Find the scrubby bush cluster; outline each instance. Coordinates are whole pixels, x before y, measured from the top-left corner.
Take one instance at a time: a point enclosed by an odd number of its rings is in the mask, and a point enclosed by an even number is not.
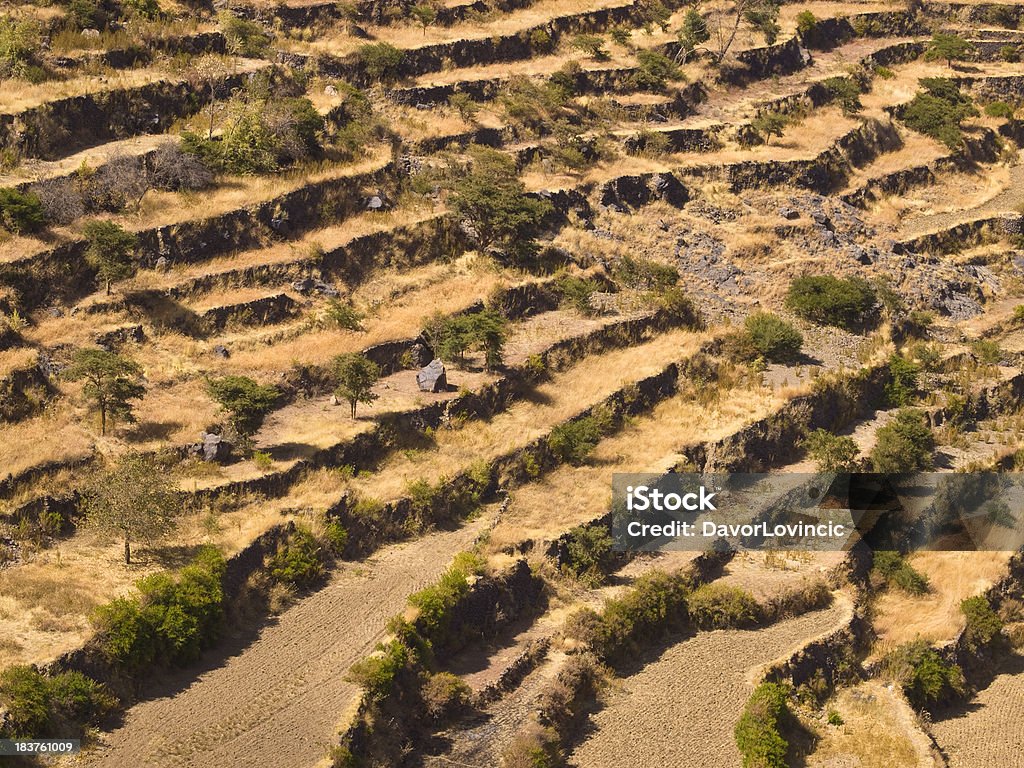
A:
[[[602,436],[610,432],[614,425],[613,421],[606,412],[596,412],[587,416],[557,425],[551,432],[548,438],[548,446],[558,461],[575,466],[582,466],[600,441]]]
[[[44,208],[37,194],[31,191],[23,192],[15,189],[5,188],[0,190],[0,227],[12,233],[19,234],[28,234],[37,232],[46,226],[47,220]]]
[[[792,362],[798,358],[803,342],[803,336],[792,324],[771,313],[765,312],[755,312],[745,319],[743,329],[726,336],[723,341],[723,353],[731,359],[740,362],[752,362],[758,359],[773,362]]]
[[[131,672],[143,672],[155,666],[179,666],[194,661],[203,649],[210,646],[219,636],[223,613],[223,591],[221,582],[226,566],[222,553],[211,547],[206,547],[176,577],[168,573],[158,573],[145,577],[137,582],[138,595],[118,598],[97,609],[94,619],[98,642],[106,656]]]
[[[788,690],[778,683],[764,682],[755,689],[734,729],[734,737],[742,757],[743,768],[786,768],[788,764],[786,758],[790,743],[783,736],[795,719],[788,707]]]
[[[857,458],[859,454],[859,448],[853,438],[846,436],[839,436],[819,428],[808,434],[804,440],[804,446],[811,458],[815,460],[819,471],[824,472],[854,472],[858,471],[860,464]]]
[[[321,544],[307,528],[297,527],[278,547],[267,563],[268,572],[272,579],[278,583],[299,589],[310,588],[324,576],[324,554]],[[344,528],[340,532],[332,529],[332,533],[337,537],[344,533]]]
[[[14,665],[0,672],[0,710],[5,710],[5,716],[0,722],[0,737],[17,739],[30,738],[67,738],[73,735],[80,736],[86,727],[98,725],[103,718],[116,709],[119,703],[104,686],[76,671],[59,673],[51,676],[45,675],[33,666]]]
[[[578,526],[570,530],[566,536],[565,545],[565,555],[561,564],[562,572],[589,586],[596,586],[603,582],[612,565],[616,561],[615,554],[612,550],[612,539],[608,528],[598,525]]]
[[[919,595],[926,594],[930,589],[929,581],[926,575],[919,572],[897,551],[880,550],[875,552],[871,574],[876,587],[894,587],[912,595]]]
[[[961,125],[966,118],[979,115],[970,98],[962,93],[959,87],[954,81],[944,78],[924,78],[919,81],[924,90],[916,95],[904,108],[900,117],[907,126],[916,131],[939,141],[951,149],[957,148],[963,141]]]
[[[893,420],[878,430],[876,443],[870,455],[872,470],[879,473],[905,473],[932,469],[935,444],[935,438],[921,411],[915,409],[903,408],[897,412]]]
[[[943,659],[936,650],[932,648],[926,640],[922,639],[903,644],[882,658],[882,670],[901,685],[910,703],[917,708],[926,708],[937,704],[950,702],[963,694],[966,688],[962,670],[954,664]]]
[[[760,607],[752,595],[739,587],[716,583],[712,583],[701,586],[690,595],[687,603],[691,622],[696,626],[705,629],[738,628],[749,627],[756,624],[760,615]]]

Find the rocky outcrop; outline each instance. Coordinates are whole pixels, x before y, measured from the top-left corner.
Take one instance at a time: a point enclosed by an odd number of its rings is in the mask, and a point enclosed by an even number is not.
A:
[[[230,325],[268,325],[283,322],[296,316],[299,311],[299,303],[285,292],[236,304],[215,307],[207,310],[199,317],[210,331],[219,331]]]
[[[660,200],[678,208],[683,206],[689,199],[689,193],[685,186],[672,173],[644,174],[632,176],[621,176],[603,184],[598,191],[600,206],[622,213],[627,213],[656,200]]]
[[[720,68],[719,79],[724,83],[737,86],[776,75],[786,75],[800,70],[809,65],[811,58],[808,52],[802,46],[796,36],[776,45],[746,50],[738,53],[734,62],[728,62]]]

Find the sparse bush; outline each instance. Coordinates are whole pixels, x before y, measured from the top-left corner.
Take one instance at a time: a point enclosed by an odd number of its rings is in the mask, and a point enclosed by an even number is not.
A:
[[[861,111],[862,107],[860,99],[861,89],[855,81],[848,77],[837,76],[825,79],[822,83],[829,93],[832,100],[839,105],[845,114],[852,115]]]
[[[845,722],[843,718],[838,711],[834,710],[829,710],[827,716],[827,721],[829,725],[836,726],[842,726]]]
[[[871,453],[870,458],[873,472],[881,473],[903,473],[927,470],[932,467],[935,438],[925,421],[923,413],[915,409],[903,408],[896,415],[893,421],[878,430],[876,444]]]
[[[222,11],[218,16],[218,21],[226,42],[227,50],[234,55],[257,58],[263,56],[269,47],[272,38],[260,24],[254,21],[241,18],[229,11]]]
[[[479,105],[466,93],[459,92],[452,94],[449,98],[449,106],[457,111],[461,118],[468,122],[473,120],[479,110]]]
[[[47,220],[55,225],[67,225],[86,214],[85,200],[78,184],[72,179],[59,177],[32,184],[29,189],[39,199]]]
[[[999,363],[1003,357],[1003,353],[996,341],[989,339],[979,339],[971,343],[971,351],[978,361],[985,365],[995,365]]]
[[[826,430],[818,428],[805,437],[804,445],[811,458],[815,460],[820,472],[856,472],[860,465],[857,459],[860,449],[851,437],[834,435]]]
[[[640,257],[624,256],[615,266],[613,270],[613,276],[617,282],[626,287],[643,290],[662,291],[676,285],[679,279],[678,270],[674,267],[648,258]]]
[[[810,10],[805,10],[798,13],[796,17],[797,32],[805,41],[811,33],[815,30],[818,20],[814,14]]]
[[[424,684],[421,690],[421,694],[427,715],[435,722],[440,723],[447,721],[468,709],[472,698],[472,690],[460,677],[448,672],[440,672],[430,676]]]
[[[42,48],[40,23],[28,18],[18,19],[4,14],[0,19],[0,81],[9,78],[29,76],[33,71],[40,70],[36,63],[36,55]]]
[[[591,295],[600,289],[600,285],[592,278],[582,278],[567,274],[559,276],[556,284],[558,292],[561,296],[562,304],[571,308],[585,315],[595,315],[595,310],[590,301]]]
[[[0,193],[0,224],[7,230],[16,234],[25,234],[37,232],[46,226],[46,214],[39,198],[34,192],[23,192],[10,188],[1,188]]]
[[[423,330],[424,335],[429,339],[437,354],[440,358],[464,364],[466,353],[475,350],[484,351],[486,367],[492,370],[501,365],[503,348],[507,333],[507,320],[493,309],[485,309],[479,312],[452,316],[436,314],[427,321]]]
[[[87,207],[91,210],[118,212],[130,207],[137,207],[148,190],[149,186],[142,157],[118,153],[112,156],[94,172],[80,177],[85,193]]]
[[[452,610],[469,591],[471,578],[484,572],[485,563],[481,557],[471,552],[463,552],[456,557],[452,564],[442,575],[438,582],[412,595],[409,600],[410,604],[419,610],[415,623],[418,634],[436,647],[452,640],[449,635]]]
[[[794,279],[790,285],[785,301],[786,307],[798,315],[816,323],[851,328],[866,324],[876,304],[876,293],[867,282],[858,278],[843,279],[828,275],[809,275]]]
[[[106,285],[106,294],[110,294],[112,281],[128,278],[134,273],[136,267],[132,253],[137,244],[137,236],[133,233],[128,232],[114,222],[97,220],[88,222],[84,228],[84,234],[88,243],[85,253],[85,258],[90,267],[95,270],[99,278]]]
[[[787,768],[786,755],[790,745],[782,735],[788,720],[792,717],[787,704],[787,689],[777,683],[765,682],[758,686],[747,703],[743,713],[734,730],[734,737],[742,757],[743,768]]]
[[[999,50],[999,56],[1002,61],[1009,63],[1018,63],[1021,59],[1021,50],[1020,46],[1009,44],[1002,46]]]
[[[363,317],[351,304],[332,297],[332,299],[328,299],[321,313],[322,323],[327,326],[356,331],[362,330],[361,322]]]
[[[918,709],[941,703],[946,703],[964,693],[965,687],[962,670],[957,666],[946,661],[923,639],[901,645],[882,658],[882,668],[891,677],[901,684],[910,703]]]
[[[767,111],[759,114],[750,122],[750,127],[766,144],[770,144],[770,140],[772,136],[781,137],[784,135],[786,127],[790,124],[791,118],[783,113],[774,111]]]
[[[588,55],[595,60],[606,60],[609,56],[607,51],[604,47],[605,43],[604,38],[600,36],[591,34],[579,34],[574,37],[572,41],[572,46]]]
[[[759,606],[752,595],[740,588],[722,584],[711,583],[701,586],[690,595],[687,601],[687,605],[691,621],[698,627],[707,629],[740,628],[753,626],[757,622],[759,615]]]
[[[154,151],[149,159],[150,169],[150,180],[153,187],[160,190],[182,192],[195,191],[209,187],[213,180],[212,171],[198,155],[184,151],[178,142],[165,142]]]
[[[346,353],[336,357],[332,364],[333,373],[338,383],[335,393],[338,398],[346,400],[349,404],[352,418],[356,416],[357,404],[370,404],[380,397],[372,391],[381,375],[380,367],[361,353]]]

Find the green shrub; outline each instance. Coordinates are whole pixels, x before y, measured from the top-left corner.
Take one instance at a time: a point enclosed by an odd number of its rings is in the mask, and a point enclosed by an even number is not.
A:
[[[825,79],[822,83],[829,93],[832,101],[839,104],[844,114],[851,115],[861,111],[862,107],[860,99],[861,89],[855,81],[848,77],[840,76],[836,76]]]
[[[613,276],[615,280],[625,287],[643,290],[663,291],[677,284],[679,277],[679,272],[675,267],[642,257],[624,256],[615,266],[613,270]]]
[[[386,42],[372,43],[364,45],[357,50],[356,56],[371,79],[387,83],[394,82],[400,76],[402,63],[404,59],[404,51]]]
[[[959,606],[966,620],[964,639],[966,646],[973,653],[988,645],[1001,636],[1002,622],[985,597],[981,595],[977,595],[964,599]]]
[[[798,34],[804,39],[815,30],[818,20],[814,14],[810,10],[805,10],[798,13],[796,17],[797,29]]]
[[[740,588],[722,584],[712,583],[701,586],[689,596],[687,604],[691,621],[697,626],[706,629],[738,628],[754,626],[759,616],[759,605],[751,594]]]
[[[820,472],[856,472],[859,466],[857,459],[859,448],[853,438],[846,436],[838,436],[819,428],[808,434],[804,441],[804,445],[810,457],[815,460]]]
[[[847,328],[865,325],[876,306],[876,294],[872,287],[864,280],[857,278],[843,279],[828,275],[810,275],[794,279],[790,284],[785,302],[787,308],[799,316],[817,323]]]
[[[97,609],[94,620],[100,645],[107,657],[131,671],[143,670],[152,665],[179,666],[195,660],[203,650],[218,638],[223,614],[223,592],[221,582],[226,566],[223,556],[214,548],[206,547],[175,577],[167,573],[150,574],[137,582],[138,598],[118,598]]]
[[[357,331],[361,330],[362,315],[350,304],[337,299],[329,299],[323,311],[323,318],[324,324],[343,329]]]
[[[556,288],[562,299],[563,304],[585,315],[593,315],[595,311],[590,302],[591,295],[601,289],[599,283],[592,278],[582,278],[566,274],[557,279]]]
[[[1021,59],[1021,50],[1019,46],[1010,44],[1002,46],[999,50],[999,55],[1000,59],[1008,63],[1018,63]]]
[[[37,21],[30,19],[17,19],[11,16],[5,15],[0,18],[0,80],[17,77],[24,77],[35,68],[36,56],[41,49],[41,28]]]
[[[885,386],[885,392],[887,403],[891,406],[901,407],[911,404],[918,394],[920,368],[915,363],[897,354],[893,354],[890,358],[888,364],[890,376],[890,380]]]
[[[339,521],[331,519],[326,519],[323,524],[323,540],[331,552],[336,555],[341,555],[346,547],[348,540],[348,532]]]
[[[995,101],[984,106],[984,113],[990,117],[996,118],[1013,119],[1015,112],[1015,108],[1009,103],[1002,101]]]
[[[574,466],[582,466],[596,447],[606,427],[601,421],[593,416],[589,416],[558,425],[552,429],[548,439],[548,445],[559,461]]]
[[[308,588],[317,582],[325,573],[320,544],[310,531],[303,528],[296,528],[284,543],[279,546],[268,562],[268,572],[276,582],[299,588]]]
[[[838,726],[842,726],[845,722],[843,718],[839,712],[835,710],[829,710],[827,716],[827,721],[829,725]]]
[[[655,51],[640,49],[636,54],[638,65],[637,71],[632,75],[631,82],[636,89],[656,92],[664,90],[668,80],[678,80],[682,77],[682,73],[678,66],[668,57]]]
[[[939,141],[952,149],[958,148],[962,141],[961,123],[965,118],[979,114],[970,99],[961,93],[958,86],[952,81],[944,78],[925,78],[920,81],[925,90],[914,97],[902,111],[901,119],[909,128]]]
[[[662,291],[659,297],[659,303],[661,307],[668,315],[681,321],[690,327],[697,328],[701,327],[703,321],[693,302],[683,289],[677,286],[673,286]]]
[[[484,351],[486,367],[493,370],[501,365],[503,348],[507,333],[507,320],[493,309],[488,308],[475,313],[447,316],[437,313],[428,320],[423,329],[424,335],[430,340],[435,352],[439,358],[461,364],[465,362],[466,354],[471,351],[480,350]]]
[[[932,467],[935,444],[935,438],[925,421],[923,413],[917,410],[905,408],[898,411],[893,421],[878,430],[876,444],[871,453],[870,458],[873,472],[881,473],[903,473],[927,470]]]
[[[1003,353],[996,341],[989,339],[979,339],[971,343],[971,352],[980,362],[986,365],[995,365],[999,363],[1003,357]]]
[[[260,57],[265,54],[271,42],[271,37],[258,22],[241,18],[229,11],[222,11],[218,16],[220,27],[225,39],[228,51],[236,55],[248,57]]]
[[[376,653],[361,660],[352,666],[347,675],[347,679],[364,689],[364,693],[370,701],[382,702],[390,695],[394,687],[396,675],[409,666],[412,661],[409,649],[401,642],[394,640],[384,645],[378,647]]]
[[[589,586],[596,586],[602,583],[611,564],[614,560],[614,554],[612,550],[612,540],[609,530],[600,526],[578,526],[568,531],[566,543],[566,558],[561,570]]]
[[[956,665],[944,660],[924,639],[901,645],[882,658],[882,669],[891,677],[901,684],[910,703],[918,709],[945,702],[964,694],[965,688],[962,670]]]
[[[895,551],[879,550],[874,553],[872,573],[886,585],[892,587],[896,587],[912,595],[922,595],[927,593],[930,588],[928,577],[919,572],[911,566],[901,554]]]
[[[775,362],[793,361],[799,355],[803,342],[802,334],[792,325],[776,315],[766,312],[755,312],[746,318],[744,324],[745,331],[758,354],[768,360]]]
[[[41,230],[46,224],[46,216],[39,198],[32,192],[21,192],[12,188],[1,188],[0,193],[0,224],[9,231],[18,234],[32,233]]]
[[[790,746],[782,734],[785,723],[792,716],[788,709],[786,688],[776,683],[765,682],[758,686],[747,703],[743,713],[734,730],[734,737],[742,757],[743,768],[787,768],[786,754]]]
[[[86,726],[96,726],[104,717],[117,708],[118,702],[104,686],[76,671],[64,672],[51,676],[42,675],[34,666],[14,665],[0,673],[0,705],[7,712],[0,728],[0,738],[67,738],[72,735],[80,735]]]

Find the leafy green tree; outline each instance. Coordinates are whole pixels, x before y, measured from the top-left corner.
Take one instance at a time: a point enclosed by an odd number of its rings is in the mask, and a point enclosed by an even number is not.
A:
[[[97,220],[85,225],[84,232],[87,242],[85,257],[87,264],[96,271],[100,280],[104,282],[107,295],[111,294],[111,285],[113,281],[128,278],[134,273],[136,266],[132,255],[137,243],[137,238],[135,234],[127,232],[119,225],[111,221]]]
[[[379,398],[372,390],[374,386],[380,377],[380,369],[378,365],[361,354],[355,353],[349,353],[336,356],[332,365],[334,374],[338,382],[335,392],[338,397],[347,401],[350,405],[352,418],[356,417],[357,404],[368,404]]]
[[[966,620],[965,635],[965,641],[968,648],[975,652],[990,644],[1000,636],[1002,629],[1002,622],[985,596],[977,595],[964,599],[961,603],[960,608]]]
[[[34,66],[37,52],[41,50],[41,32],[39,23],[29,19],[19,19],[5,15],[0,18],[0,80],[15,77],[24,77]]]
[[[682,24],[677,33],[677,37],[680,47],[676,60],[679,63],[685,62],[700,46],[709,41],[711,36],[706,19],[695,9],[691,7],[685,13]]]
[[[207,381],[207,392],[228,414],[230,425],[236,434],[246,441],[259,430],[265,417],[279,401],[281,393],[277,388],[271,385],[261,385],[248,377],[236,375],[229,375]]]
[[[0,192],[0,224],[9,231],[17,234],[37,232],[45,226],[47,222],[45,211],[39,198],[34,192],[22,192],[18,190],[4,187]]]
[[[750,124],[756,133],[764,138],[765,144],[768,145],[772,136],[782,137],[790,121],[788,116],[776,111],[763,112],[755,117]]]
[[[851,115],[861,111],[862,107],[860,96],[861,90],[857,83],[850,77],[836,76],[825,79],[822,84],[827,90],[833,101],[839,104],[844,114]]]
[[[925,421],[924,414],[919,410],[904,408],[897,412],[893,420],[877,431],[877,442],[870,455],[873,472],[896,474],[927,470],[932,467],[936,439]]]
[[[683,75],[673,60],[656,51],[641,49],[636,54],[639,66],[637,71],[632,78],[633,85],[641,90],[660,91],[664,89],[668,80],[676,80]]]
[[[799,316],[817,323],[848,328],[863,324],[876,305],[876,295],[870,284],[859,278],[842,279],[829,275],[809,275],[796,278],[791,282],[785,301],[786,307]]]
[[[970,42],[955,34],[935,33],[927,46],[925,53],[925,61],[945,60],[951,69],[954,61],[964,61],[976,47]]]
[[[101,419],[101,434],[105,435],[108,418],[112,421],[120,420],[130,423],[135,421],[130,401],[141,399],[147,391],[141,382],[142,368],[135,362],[118,354],[100,349],[80,349],[75,352],[69,366],[64,375],[70,381],[84,381],[83,394],[95,403]]]
[[[507,335],[507,321],[496,311],[490,308],[475,313],[446,316],[437,313],[426,322],[423,332],[430,340],[438,356],[443,359],[463,363],[467,352],[476,349],[483,350],[485,357],[485,364],[489,371],[501,366],[503,346]]]
[[[421,25],[425,37],[427,27],[436,21],[437,13],[433,6],[426,4],[420,4],[410,8],[410,15]]]
[[[802,334],[792,325],[776,315],[766,312],[757,312],[750,315],[745,319],[744,328],[754,347],[761,356],[773,362],[781,362],[793,360],[799,355],[803,341]]]
[[[816,461],[819,472],[855,472],[858,468],[857,458],[860,449],[851,437],[834,435],[826,430],[819,428],[808,434],[804,441],[804,445],[812,459]]]
[[[552,209],[550,201],[529,196],[519,178],[514,159],[501,152],[481,147],[471,149],[472,162],[468,173],[460,174],[454,183],[448,202],[457,217],[469,222],[475,232],[480,249],[485,251],[492,247],[499,247],[520,258],[533,255],[536,251],[535,239],[545,218]]]
[[[117,535],[123,539],[125,564],[131,564],[131,544],[137,541],[154,541],[174,530],[182,510],[182,499],[166,471],[149,458],[134,453],[123,456],[112,468],[99,474],[83,493],[87,523],[103,532]]]

